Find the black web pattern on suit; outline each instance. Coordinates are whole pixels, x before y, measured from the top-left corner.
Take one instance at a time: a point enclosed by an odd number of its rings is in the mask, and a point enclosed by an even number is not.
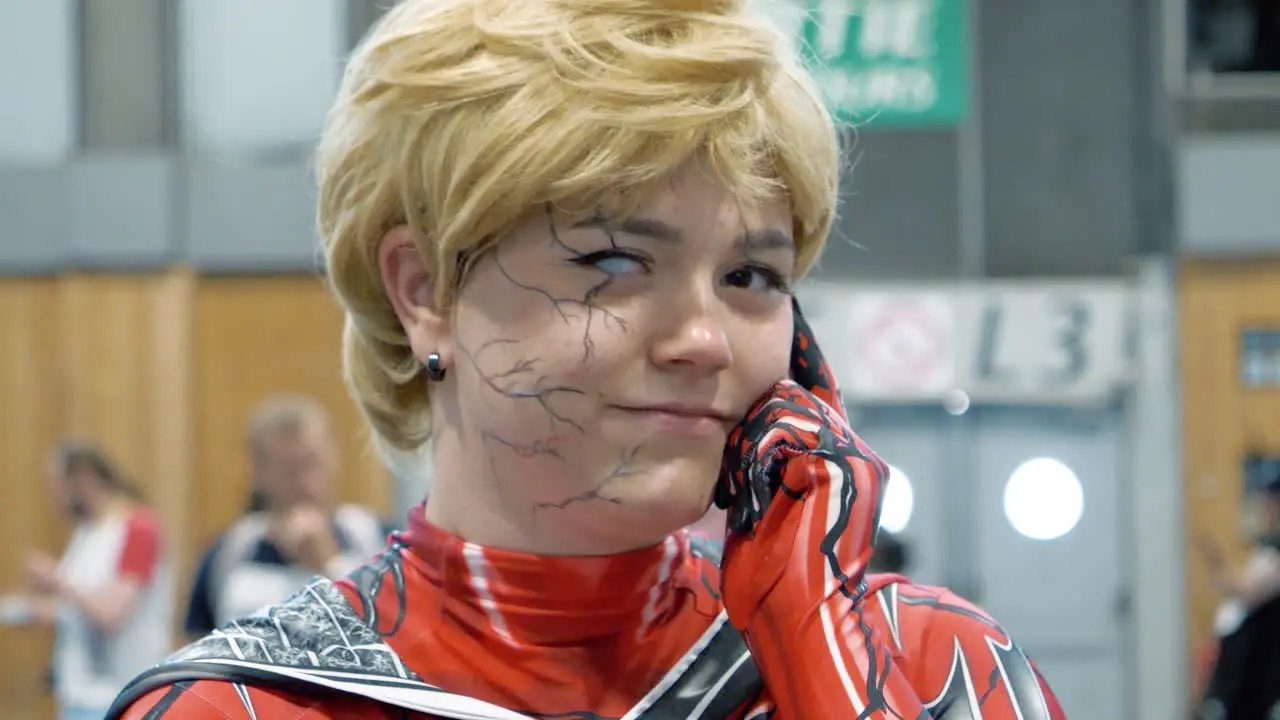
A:
[[[360,608],[353,607],[330,580],[318,578],[289,600],[256,616],[231,623],[169,658],[168,664],[226,660],[249,664],[282,667],[318,673],[335,672],[360,676],[362,682],[441,690],[423,682],[385,641],[375,625],[397,632],[407,612],[403,558],[404,546],[393,543],[385,552],[350,575],[356,585]],[[712,626],[707,643],[688,666],[672,674],[668,685],[655,693],[650,705],[635,717],[654,720],[690,716],[700,706],[697,717],[712,719],[746,717],[763,691],[763,682],[741,635],[721,615]],[[542,720],[615,720],[585,710],[545,714],[512,707],[515,712]],[[699,539],[693,542],[695,555],[712,567],[719,557],[717,544]],[[382,598],[384,612],[389,596],[395,604],[394,617],[379,613],[376,599]],[[769,710],[748,715],[753,719],[773,717]],[[385,592],[389,582],[394,592]],[[707,678],[719,679],[707,685]]]
[[[317,579],[292,598],[262,614],[233,622],[171,656],[169,663],[194,662],[209,660],[231,660],[305,670],[335,671],[381,678],[421,682],[377,632],[351,607],[333,583],[326,579]]]
[[[984,641],[990,657],[977,659],[970,658],[958,638],[954,641],[952,663],[946,684],[937,697],[925,702],[934,717],[950,720],[980,720],[982,710],[1001,683],[1005,683],[1008,696],[1018,716],[1024,720],[1049,720],[1052,716],[1042,688],[1040,673],[1002,627],[986,615],[963,606],[947,602],[935,595],[927,593],[904,593],[895,585],[880,591],[887,613],[891,611],[895,619],[891,626],[896,626],[896,603],[926,606],[938,611],[956,614],[988,628]],[[973,666],[981,667],[989,662],[991,666],[984,686],[979,686],[972,674]]]
[[[348,576],[355,587],[360,605],[356,610],[366,624],[375,630],[382,637],[391,637],[398,633],[407,615],[407,588],[403,564],[403,552],[407,545],[396,535],[390,545],[371,561],[359,567]],[[388,618],[382,614],[378,605],[378,600],[388,582],[392,585],[391,601],[394,605],[394,615]]]

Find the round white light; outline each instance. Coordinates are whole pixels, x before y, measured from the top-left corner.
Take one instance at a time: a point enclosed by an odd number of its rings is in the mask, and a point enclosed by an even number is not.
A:
[[[910,522],[914,507],[914,491],[909,478],[902,470],[895,466],[889,465],[889,478],[885,488],[881,507],[880,528],[894,534],[902,532]]]
[[[1014,470],[1005,486],[1003,502],[1006,517],[1016,531],[1029,538],[1039,540],[1052,540],[1067,535],[1079,522],[1084,512],[1084,492],[1078,477],[1067,465],[1053,458],[1041,457],[1026,460]]]
[[[946,393],[943,399],[943,407],[946,412],[953,416],[958,416],[963,415],[970,409],[971,401],[970,396],[963,390],[956,389]]]

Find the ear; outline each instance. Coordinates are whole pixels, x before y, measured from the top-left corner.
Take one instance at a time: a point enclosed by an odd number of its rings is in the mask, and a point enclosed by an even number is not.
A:
[[[423,364],[432,352],[440,355],[443,367],[450,368],[452,359],[452,345],[447,319],[436,302],[434,283],[428,272],[421,252],[411,229],[403,224],[388,231],[380,242],[378,257],[380,273],[387,295],[408,338],[414,356]]]

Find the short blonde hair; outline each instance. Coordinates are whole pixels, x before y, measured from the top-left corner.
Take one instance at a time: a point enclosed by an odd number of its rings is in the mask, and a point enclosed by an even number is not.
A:
[[[518,225],[532,209],[549,205],[589,208],[606,198],[634,197],[695,155],[702,155],[720,179],[748,199],[786,197],[791,201],[802,272],[819,253],[834,218],[839,172],[838,143],[833,121],[784,39],[743,0],[404,0],[372,29],[350,61],[318,148],[318,220],[331,286],[345,309],[344,364],[346,381],[385,449],[416,450],[430,435],[429,391],[379,276],[378,247],[386,231],[405,223],[413,233],[442,306],[448,306],[472,263]]]

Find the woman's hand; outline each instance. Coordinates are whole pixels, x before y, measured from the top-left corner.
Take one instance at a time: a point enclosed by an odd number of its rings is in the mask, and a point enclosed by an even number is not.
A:
[[[791,378],[775,385],[731,434],[725,452],[715,502],[728,510],[728,530],[722,567],[722,596],[730,622],[742,631],[765,680],[778,702],[779,716],[796,717],[929,718],[883,638],[863,619],[864,577],[872,552],[887,468],[849,428],[833,377],[796,305]]]
[[[64,589],[64,582],[60,574],[58,561],[44,552],[32,552],[27,559],[26,568],[27,584],[35,594],[60,595]]]
[[[765,535],[800,533],[801,506],[822,500],[825,507],[804,530],[812,543],[800,551],[823,559],[832,579],[850,599],[855,597],[870,558],[879,515],[881,490],[888,476],[887,466],[849,428],[835,379],[796,303],[790,379],[779,382],[751,409],[727,442],[715,500],[718,506],[727,510],[726,568],[734,559],[736,547]],[[791,549],[771,539],[772,551],[751,561],[757,581],[749,588],[726,588],[726,607],[735,625],[746,624],[762,597],[791,559]]]

